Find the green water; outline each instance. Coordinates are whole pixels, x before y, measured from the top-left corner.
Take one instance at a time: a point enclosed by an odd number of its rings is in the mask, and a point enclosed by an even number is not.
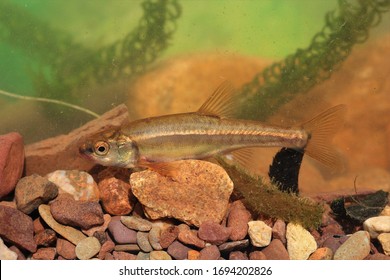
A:
[[[180,15],[167,25],[166,29],[171,31],[171,38],[160,38],[155,44],[164,41],[157,49],[147,50],[151,53],[133,69],[127,69],[125,64],[119,66],[124,50],[114,51],[112,59],[106,57],[108,47],[117,45],[130,33],[138,28],[144,12],[143,1],[125,0],[108,1],[102,0],[89,0],[85,1],[73,0],[0,0],[0,89],[22,95],[53,98],[86,107],[100,114],[127,100],[127,88],[136,78],[166,59],[185,54],[212,53],[231,55],[244,55],[279,60],[301,48],[307,47],[316,33],[324,26],[324,18],[327,12],[337,9],[339,3],[335,0],[304,0],[294,1],[288,0],[238,1],[234,0],[194,1],[184,0],[168,1],[168,10],[173,11],[172,5],[181,10]],[[29,101],[22,101],[0,96],[0,134],[15,131],[22,133],[28,143],[69,131],[90,120],[92,116],[56,105],[39,104]],[[136,63],[137,56],[130,57],[128,64]],[[389,22],[388,20],[378,28],[384,30]],[[157,38],[162,35],[157,32],[152,35]],[[156,55],[152,60],[150,54]]]

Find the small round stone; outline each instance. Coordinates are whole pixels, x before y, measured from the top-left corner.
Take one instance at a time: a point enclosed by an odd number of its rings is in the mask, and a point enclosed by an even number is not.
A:
[[[86,260],[90,259],[100,252],[100,248],[101,250],[101,245],[98,239],[94,237],[87,237],[79,242],[76,246],[75,252],[78,259],[82,260]]]
[[[368,231],[372,239],[377,238],[378,235],[382,233],[390,233],[390,216],[379,216],[377,217],[373,217],[366,220],[363,224],[364,230]]]
[[[370,234],[366,231],[358,231],[351,235],[337,250],[334,255],[334,260],[362,260],[367,257],[370,252]]]
[[[150,231],[152,227],[152,223],[147,220],[143,219],[139,217],[133,216],[122,216],[121,218],[121,222],[126,226],[131,229],[139,231]]]

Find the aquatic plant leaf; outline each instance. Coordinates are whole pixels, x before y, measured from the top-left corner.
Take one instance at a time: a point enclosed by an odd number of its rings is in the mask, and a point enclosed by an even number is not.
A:
[[[357,1],[339,1],[339,10],[330,12],[325,16],[325,24],[321,31],[314,36],[310,45],[305,49],[298,49],[295,53],[288,56],[282,61],[274,63],[255,76],[253,80],[242,87],[241,109],[236,117],[264,121],[283,105],[289,102],[298,95],[306,92],[317,84],[329,78],[341,65],[351,52],[354,45],[365,42],[369,36],[369,29],[381,22],[381,15],[390,10],[390,0],[380,0],[368,1],[361,0]]]
[[[274,218],[279,218],[287,222],[296,222],[307,228],[316,228],[320,225],[322,216],[324,209],[322,205],[306,198],[303,198],[293,194],[281,191],[274,185],[263,182],[262,178],[251,175],[240,169],[236,166],[230,165],[218,157],[218,160],[221,165],[228,173],[234,184],[234,192],[237,197],[243,198],[243,202],[247,206],[249,210],[258,215],[262,214]]]
[[[334,200],[331,205],[333,212],[337,215],[341,217],[345,216],[346,217],[357,221],[361,223],[370,217],[374,217],[379,215],[388,202],[388,197],[389,193],[382,190],[377,191],[377,192],[370,194],[349,196],[341,199]]]
[[[299,172],[303,157],[303,152],[288,148],[282,148],[275,156],[271,165],[269,169],[269,177],[281,191],[293,193],[299,194],[298,183]]]

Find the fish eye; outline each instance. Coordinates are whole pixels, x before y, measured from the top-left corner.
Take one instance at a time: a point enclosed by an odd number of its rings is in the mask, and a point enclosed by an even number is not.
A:
[[[99,142],[96,142],[94,149],[95,153],[99,155],[103,156],[107,154],[109,150],[109,146],[107,142],[101,141],[97,141]]]

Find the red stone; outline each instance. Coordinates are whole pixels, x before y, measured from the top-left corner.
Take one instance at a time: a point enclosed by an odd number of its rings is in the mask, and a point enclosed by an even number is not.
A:
[[[24,163],[24,146],[22,137],[19,133],[14,132],[7,134],[0,136],[0,199],[8,194],[13,191],[15,187],[17,182],[21,177],[23,171]]]
[[[62,256],[65,259],[76,259],[75,247],[76,246],[67,240],[59,238],[57,241],[56,248],[58,255]]]
[[[265,248],[262,251],[265,256],[266,256],[267,260],[289,260],[289,255],[286,249],[281,240],[277,239],[273,239],[269,245]]]
[[[132,211],[134,202],[134,197],[130,190],[131,185],[123,181],[114,177],[106,178],[100,181],[98,184],[100,194],[100,198],[103,207],[106,212],[112,215],[127,215]]]
[[[179,228],[176,226],[171,226],[163,230],[160,236],[160,244],[163,249],[164,249],[168,248],[170,244],[175,241],[178,236],[179,232]]]
[[[32,255],[33,259],[38,260],[54,260],[54,259],[56,255],[56,249],[51,247],[49,248],[39,248],[36,253],[35,253]]]
[[[198,259],[201,260],[217,260],[221,257],[220,252],[217,246],[216,245],[212,245],[206,247],[201,250]]]
[[[33,236],[34,231],[33,226],[33,222],[31,218],[22,212],[16,209],[0,205],[0,237],[5,240],[7,240],[17,246],[27,250],[31,252],[36,252],[37,246]]]
[[[43,246],[47,247],[51,245],[55,244],[55,243],[57,239],[55,231],[54,231],[51,229],[46,229],[38,233],[34,236],[34,238],[38,246]]]
[[[233,241],[241,240],[245,238],[247,234],[248,230],[248,223],[251,219],[251,215],[249,211],[244,206],[241,201],[236,201],[232,203],[230,211],[228,218],[227,226],[232,229],[231,230],[230,239]]]
[[[228,228],[221,225],[215,222],[210,221],[206,221],[201,224],[199,228],[198,234],[199,238],[209,243],[219,245],[227,241],[231,233],[231,228]]]

